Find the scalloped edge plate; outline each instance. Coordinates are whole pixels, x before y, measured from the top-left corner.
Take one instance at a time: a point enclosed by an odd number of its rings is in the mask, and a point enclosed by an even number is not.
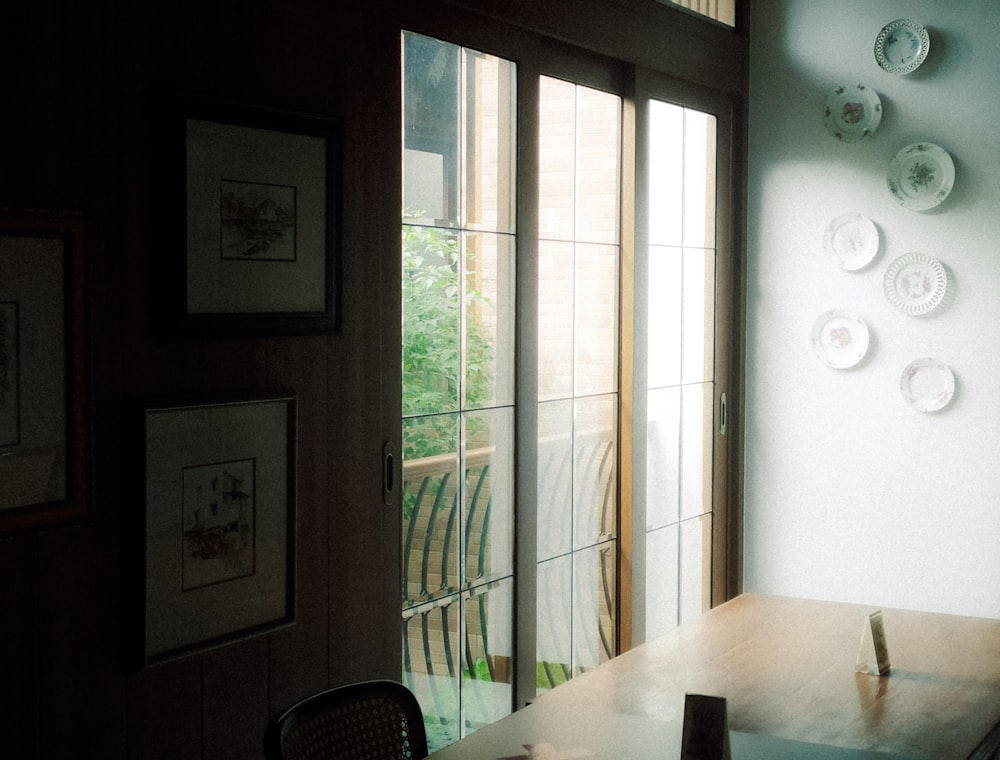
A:
[[[934,412],[942,409],[950,403],[954,395],[955,387],[955,379],[952,370],[941,361],[931,358],[920,358],[912,362],[904,368],[900,380],[900,390],[905,401],[916,410],[923,412]]]
[[[947,293],[948,283],[947,271],[939,260],[921,253],[912,252],[902,255],[891,262],[883,278],[883,287],[887,300],[898,309],[911,316],[924,315],[940,305]]]
[[[888,23],[877,34],[874,45],[874,52],[875,58],[880,68],[890,73],[897,74],[906,74],[912,72],[922,64],[926,58],[929,51],[930,43],[929,35],[925,27],[908,19],[902,18]],[[911,47],[916,47],[916,54],[911,58],[897,62],[891,61],[886,53],[886,46],[895,41],[893,35],[899,32],[906,34],[910,39]]]

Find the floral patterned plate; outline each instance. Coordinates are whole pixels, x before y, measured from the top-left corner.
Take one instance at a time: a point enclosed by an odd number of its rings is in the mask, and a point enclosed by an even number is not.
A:
[[[862,269],[870,263],[878,253],[880,242],[878,229],[870,219],[858,213],[849,213],[838,217],[830,222],[825,231],[824,240],[824,248],[827,253],[840,268],[847,271],[854,271]]]
[[[955,378],[950,368],[938,360],[930,358],[921,358],[910,363],[903,371],[900,381],[900,389],[905,401],[916,410],[923,412],[933,412],[944,408],[953,398],[955,387]]]
[[[877,129],[882,116],[881,100],[875,91],[863,84],[848,85],[839,85],[829,94],[824,111],[824,123],[828,131],[839,140],[846,142],[855,142],[873,135]]]
[[[813,327],[811,339],[814,352],[819,360],[831,368],[842,369],[852,367],[862,360],[867,353],[869,347],[870,337],[867,325],[857,314],[841,309],[834,309],[823,314],[817,319]]]
[[[922,142],[912,144],[897,152],[888,165],[887,182],[890,193],[904,207],[912,210],[923,211],[936,207],[948,197],[954,185],[955,171],[952,159],[948,153],[940,147],[931,143]]]
[[[925,314],[940,305],[946,295],[948,284],[947,272],[940,261],[921,253],[907,253],[892,261],[886,271],[883,280],[883,286],[886,297],[893,305],[908,315],[915,316]]]

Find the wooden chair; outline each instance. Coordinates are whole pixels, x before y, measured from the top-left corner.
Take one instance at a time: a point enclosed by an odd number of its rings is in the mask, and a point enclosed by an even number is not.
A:
[[[419,760],[428,756],[427,743],[422,711],[414,695],[403,685],[394,681],[381,680],[358,683],[331,689],[312,695],[289,707],[271,719],[265,731],[264,742],[266,760]]]

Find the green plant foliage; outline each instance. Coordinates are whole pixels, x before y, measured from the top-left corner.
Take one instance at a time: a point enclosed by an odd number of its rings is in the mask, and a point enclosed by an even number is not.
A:
[[[566,682],[568,678],[566,675],[567,667],[559,663],[541,662],[536,662],[536,686],[538,689],[547,690]]]
[[[403,267],[402,288],[403,306],[402,409],[405,417],[428,415],[419,425],[407,426],[410,434],[404,433],[404,459],[410,459],[454,452],[457,444],[454,414],[462,408],[479,408],[493,399],[494,351],[490,334],[475,317],[475,305],[489,303],[485,295],[470,288],[462,299],[461,277],[471,278],[475,260],[471,254],[461,255],[457,232],[422,226],[403,226]],[[463,366],[463,317],[465,325]]]

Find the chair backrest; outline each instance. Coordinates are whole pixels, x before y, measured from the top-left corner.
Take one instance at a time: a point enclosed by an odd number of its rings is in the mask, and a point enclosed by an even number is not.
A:
[[[416,698],[404,685],[391,681],[382,680],[358,683],[327,690],[303,699],[272,718],[265,731],[264,748],[266,760],[418,760],[427,757],[427,744],[422,712]]]

